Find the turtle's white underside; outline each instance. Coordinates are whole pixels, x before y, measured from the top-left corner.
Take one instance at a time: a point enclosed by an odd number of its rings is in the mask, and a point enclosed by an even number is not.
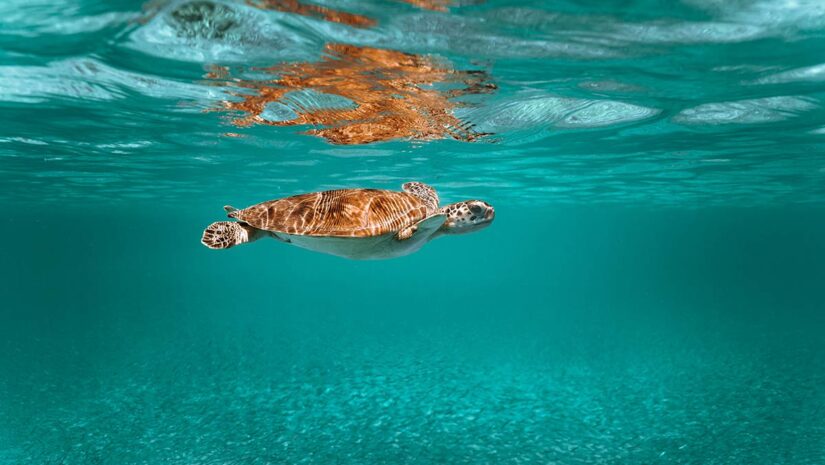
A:
[[[446,219],[446,215],[438,214],[427,218],[419,222],[416,232],[406,240],[397,240],[395,232],[373,237],[330,237],[295,235],[278,232],[269,232],[273,236],[299,247],[315,251],[352,259],[364,260],[394,258],[414,253],[430,240],[444,223]]]

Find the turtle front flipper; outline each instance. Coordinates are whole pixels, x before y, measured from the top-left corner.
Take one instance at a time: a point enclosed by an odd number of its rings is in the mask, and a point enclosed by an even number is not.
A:
[[[396,234],[396,239],[400,241],[406,240],[410,238],[418,230],[418,226],[417,224],[403,229]]]
[[[446,215],[442,214],[438,214],[426,218],[406,228],[402,229],[395,235],[395,239],[399,241],[407,240],[414,236],[419,237],[429,237],[443,225],[446,220]]]
[[[417,197],[427,206],[428,214],[433,214],[439,209],[439,197],[435,189],[430,186],[420,182],[408,182],[402,185],[402,190]]]

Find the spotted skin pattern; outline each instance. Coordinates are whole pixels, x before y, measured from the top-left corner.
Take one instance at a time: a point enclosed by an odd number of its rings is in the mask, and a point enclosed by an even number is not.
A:
[[[495,215],[493,207],[484,201],[476,200],[469,200],[448,205],[440,209],[440,213],[444,214],[447,218],[444,227],[444,231],[449,234],[461,234],[467,232],[471,232],[487,225],[494,219]]]
[[[402,185],[402,190],[417,197],[422,200],[428,209],[428,214],[435,214],[439,208],[440,199],[436,191],[432,187],[420,182],[414,182],[408,182]]]
[[[235,222],[222,221],[213,223],[206,228],[202,236],[201,242],[208,247],[212,249],[224,249],[232,247],[236,245],[254,241],[260,237],[260,232],[249,226]]]
[[[242,210],[229,211],[228,216],[258,229],[294,235],[336,237],[372,237],[402,230],[414,224],[428,216],[428,206],[418,197],[409,193],[372,189],[342,189],[298,195],[257,204]]]

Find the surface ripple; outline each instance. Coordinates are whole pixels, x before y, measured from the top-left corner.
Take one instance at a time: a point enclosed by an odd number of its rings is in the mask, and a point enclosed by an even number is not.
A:
[[[821,56],[823,11],[813,4],[780,7],[769,2],[741,2],[740,8],[696,0],[677,5],[670,17],[656,17],[640,3],[630,14],[610,3],[584,8],[565,3],[509,5],[497,2],[400,2],[389,7],[365,0],[337,4],[279,1],[156,0],[145,5],[124,1],[109,5],[5,1],[0,36],[1,175],[7,200],[24,185],[38,201],[118,202],[136,198],[174,203],[193,197],[219,197],[228,189],[246,198],[362,184],[390,188],[412,178],[443,186],[448,196],[487,195],[516,204],[586,202],[680,204],[822,202],[825,183],[822,157],[824,117]],[[254,98],[267,103],[254,111],[259,125],[236,127],[221,106],[240,109]],[[360,54],[330,57],[330,47],[349,47]],[[364,62],[364,50],[380,51],[383,57]],[[415,59],[419,70],[404,69],[399,59]],[[271,92],[277,87],[293,91],[282,98]],[[335,73],[347,73],[343,84],[332,81]],[[330,143],[349,147],[330,151]]]

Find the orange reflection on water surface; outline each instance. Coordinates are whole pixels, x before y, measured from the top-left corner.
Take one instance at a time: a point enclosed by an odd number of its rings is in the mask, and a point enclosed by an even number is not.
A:
[[[245,88],[247,92],[231,92],[240,100],[224,102],[224,108],[245,114],[232,122],[238,126],[265,124],[277,126],[311,125],[316,127],[305,133],[322,137],[334,144],[360,144],[397,139],[426,140],[448,138],[465,141],[474,141],[484,134],[474,132],[470,125],[454,116],[452,110],[461,103],[451,99],[458,96],[493,92],[496,88],[482,71],[460,71],[452,69],[448,64],[429,57],[389,50],[341,44],[327,44],[322,61],[307,63],[287,63],[259,70],[278,76],[270,81],[231,79],[226,84]],[[345,98],[351,104],[337,106],[307,105],[294,97],[294,93],[307,91]],[[287,106],[295,117],[285,121],[270,121],[262,116],[271,102]],[[206,77],[221,79],[227,76],[227,70],[216,68]]]
[[[375,20],[365,16],[334,10],[323,6],[303,3],[297,0],[247,0],[248,4],[257,8],[281,11],[321,19],[332,22],[345,24],[351,26],[365,28],[374,26],[376,22]]]
[[[445,12],[448,11],[448,7],[454,2],[451,0],[401,0],[404,2],[420,8],[429,10]]]

